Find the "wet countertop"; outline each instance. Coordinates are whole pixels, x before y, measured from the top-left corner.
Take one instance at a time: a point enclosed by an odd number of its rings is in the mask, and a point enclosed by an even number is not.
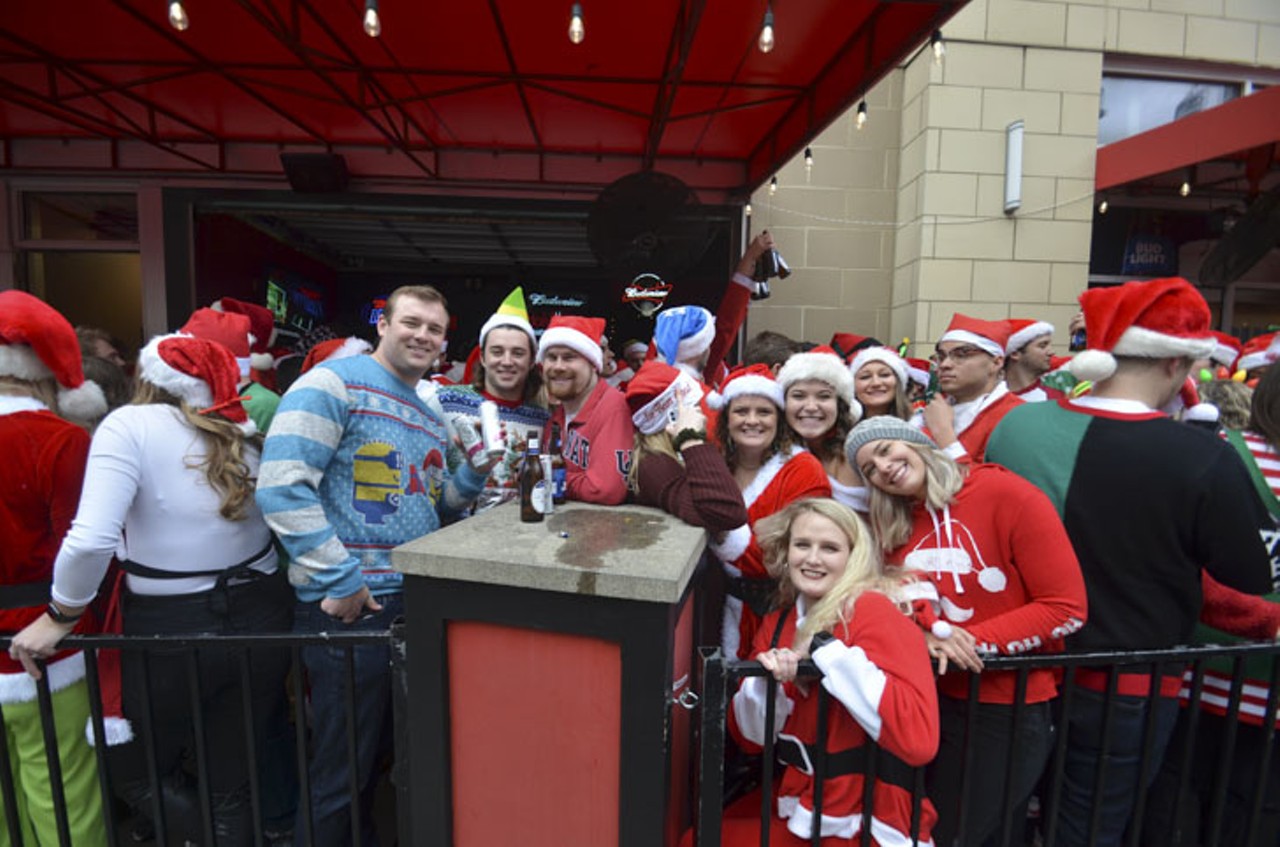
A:
[[[406,574],[559,592],[652,602],[675,603],[680,599],[707,541],[705,532],[657,509],[637,506],[606,507],[572,502],[558,507],[543,523],[521,523],[518,504],[512,501],[395,548],[392,559],[396,569]]]

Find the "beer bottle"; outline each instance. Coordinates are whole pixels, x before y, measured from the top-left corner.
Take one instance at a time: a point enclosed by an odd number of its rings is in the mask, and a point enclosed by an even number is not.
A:
[[[550,497],[540,456],[538,437],[529,437],[527,447],[519,479],[520,505],[520,518],[523,523],[543,522]]]
[[[563,505],[566,498],[566,467],[562,451],[561,432],[559,424],[552,424],[549,448],[552,472],[550,481],[554,505]]]

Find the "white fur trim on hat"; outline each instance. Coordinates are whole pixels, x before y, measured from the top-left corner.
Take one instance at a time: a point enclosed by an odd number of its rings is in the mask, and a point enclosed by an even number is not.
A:
[[[275,365],[275,359],[270,353],[252,353],[249,358],[251,368],[258,370],[271,370]]]
[[[542,362],[548,349],[555,346],[564,346],[570,348],[590,361],[598,373],[603,369],[603,355],[598,342],[591,339],[581,332],[566,326],[549,327],[543,334],[538,345],[537,362]]]
[[[1018,351],[1034,340],[1044,335],[1054,335],[1055,329],[1053,325],[1044,321],[1037,321],[1011,334],[1006,344],[1005,350],[1006,354]]]
[[[105,413],[109,407],[100,386],[90,380],[85,380],[76,388],[59,387],[57,394],[59,415],[83,421],[92,420]],[[54,378],[52,371],[42,362],[30,346],[23,344],[0,344],[0,374],[28,381],[35,381]]]
[[[943,334],[938,343],[953,341],[973,345],[995,357],[1003,357],[1005,352],[1001,345],[991,339],[966,330],[958,329],[952,329]]]
[[[683,361],[695,360],[709,349],[715,337],[716,323],[714,315],[709,315],[708,319],[701,329],[693,335],[679,341],[677,348],[677,361]]]
[[[838,394],[851,408],[854,402],[854,383],[853,374],[840,358],[834,354],[817,352],[803,352],[794,354],[788,358],[777,374],[777,380],[785,397],[786,390],[795,383],[807,380],[817,380],[832,386]]]
[[[760,396],[771,400],[780,410],[785,408],[785,400],[781,386],[775,380],[755,375],[745,375],[729,381],[720,392],[712,392],[707,399],[708,406],[717,411],[727,408],[733,399],[742,396]]]
[[[1218,342],[1211,334],[1199,338],[1174,336],[1158,332],[1133,324],[1123,332],[1111,351],[1112,355],[1148,358],[1165,358],[1185,356],[1195,359],[1209,357]]]
[[[857,373],[866,365],[872,362],[879,362],[884,364],[892,370],[898,381],[899,388],[906,392],[909,378],[908,366],[904,359],[892,350],[886,347],[870,347],[857,351],[849,367],[850,372],[856,380]]]
[[[140,351],[138,358],[138,375],[144,380],[176,396],[194,409],[204,409],[213,405],[212,390],[204,381],[175,369],[166,363],[158,353],[159,343],[170,338],[185,338],[193,337],[179,333],[175,334],[156,336]]]
[[[494,313],[485,322],[482,326],[479,333],[479,344],[483,348],[487,334],[495,328],[506,327],[514,328],[522,331],[528,335],[531,341],[531,345],[536,348],[538,343],[537,335],[528,320],[513,315]]]
[[[53,373],[40,359],[32,348],[25,344],[6,344],[0,343],[0,375],[15,377],[19,379],[31,381],[53,378]]]
[[[1220,410],[1216,405],[1205,402],[1200,402],[1184,410],[1181,419],[1185,422],[1193,422],[1216,423],[1220,418]]]

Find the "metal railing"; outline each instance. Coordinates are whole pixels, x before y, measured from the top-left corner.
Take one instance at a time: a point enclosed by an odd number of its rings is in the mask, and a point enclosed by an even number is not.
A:
[[[1059,835],[1053,811],[1061,797],[1068,738],[1065,724],[1080,690],[1073,671],[1082,667],[1106,672],[1100,749],[1107,750],[1113,737],[1120,673],[1142,673],[1157,679],[1170,675],[1171,666],[1186,667],[1180,694],[1183,743],[1175,739],[1166,750],[1156,751],[1155,704],[1161,693],[1155,684],[1147,696],[1139,768],[1142,786],[1147,784],[1162,760],[1177,773],[1177,792],[1171,808],[1181,810],[1191,794],[1194,741],[1202,715],[1206,667],[1211,660],[1229,661],[1231,682],[1223,713],[1227,732],[1216,755],[1215,787],[1208,815],[1198,833],[1173,825],[1171,847],[1249,847],[1265,847],[1259,836],[1268,785],[1274,770],[1277,708],[1280,704],[1280,643],[1266,642],[1223,646],[1186,647],[1138,652],[1034,655],[986,658],[984,672],[1008,671],[1016,675],[1011,731],[1015,733],[1022,719],[1029,671],[1040,667],[1063,670],[1054,714],[1057,729],[1050,759],[1036,791],[1044,813],[1032,844],[1054,847]],[[758,776],[761,797],[759,845],[768,847],[775,802],[775,682],[758,662],[726,660],[717,648],[702,648],[699,742],[699,793],[695,800],[695,844],[699,847],[719,847],[726,786],[726,717],[737,684],[750,677],[767,677],[765,740]],[[1245,842],[1224,842],[1225,796],[1246,682],[1245,661],[1262,657],[1269,665],[1269,683],[1261,723],[1261,748],[1248,805]],[[810,843],[819,846],[823,784],[829,776],[826,743],[830,710],[844,708],[822,685],[816,685],[818,722],[817,755],[812,763],[814,812]],[[1012,744],[1007,761],[996,842],[1003,847],[1024,844],[1024,821],[1015,819],[1014,779],[1009,778],[1019,751]],[[872,825],[877,745],[867,738],[860,828],[852,843],[872,845]],[[970,707],[963,744],[965,765],[961,784],[956,844],[966,844],[967,778],[973,767],[972,745],[975,710]],[[1088,825],[1088,844],[1096,844],[1102,810],[1101,798],[1108,772],[1108,755],[1100,756],[1093,789],[1092,815]],[[1143,830],[1147,792],[1138,791],[1123,842],[1130,847],[1149,844]],[[914,768],[910,838],[919,839],[926,767]],[[821,680],[822,674],[812,661],[802,661],[798,680]],[[980,675],[969,675],[968,705],[978,703]]]

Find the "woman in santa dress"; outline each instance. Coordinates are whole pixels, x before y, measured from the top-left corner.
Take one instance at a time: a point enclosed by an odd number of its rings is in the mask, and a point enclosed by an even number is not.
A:
[[[782,418],[784,402],[781,389],[767,366],[755,365],[734,370],[707,403],[720,413],[716,425],[721,451],[741,493],[749,519],[725,534],[723,538],[709,545],[728,573],[721,646],[726,657],[745,658],[760,619],[770,610],[777,580],[767,572],[759,545],[752,534],[756,522],[777,512],[795,500],[813,496],[830,497],[831,487],[821,463],[802,447],[793,444]]]
[[[875,545],[864,523],[853,511],[829,498],[799,500],[757,526],[768,570],[779,580],[781,607],[767,615],[757,631],[749,653],[775,678],[775,727],[765,726],[770,682],[760,676],[744,679],[729,709],[729,731],[747,750],[760,750],[771,733],[779,759],[787,765],[777,784],[769,844],[799,847],[810,843],[815,822],[821,828],[821,844],[833,847],[861,843],[869,743],[878,744],[870,816],[871,843],[882,847],[931,846],[930,832],[936,815],[928,800],[914,796],[915,769],[933,759],[939,740],[937,696],[923,636],[912,620],[900,577],[885,575]],[[722,844],[731,847],[760,844],[760,796],[754,793],[727,808],[722,827]],[[821,752],[826,754],[820,815],[815,815],[817,782],[812,762]],[[798,663],[810,657],[824,675],[821,680],[796,681]],[[820,733],[819,685],[831,698],[825,736]]]
[[[909,383],[908,363],[893,350],[887,347],[868,347],[858,351],[849,365],[853,378],[853,395],[862,408],[861,420],[888,414],[903,420],[909,420],[912,414],[911,404],[907,394]]]
[[[862,407],[854,397],[854,379],[849,369],[832,348],[819,347],[790,356],[778,372],[777,379],[784,395],[786,425],[794,441],[801,444],[821,462],[836,500],[860,512],[866,513],[868,500],[865,488],[846,460],[843,447],[845,438],[854,424],[862,415]]]
[[[1052,741],[1050,701],[1058,692],[1052,668],[1030,670],[1017,727],[1014,723],[1016,672],[982,673],[973,717],[974,735],[966,746],[966,726],[969,721],[969,674],[983,672],[982,657],[1061,648],[1062,639],[1085,624],[1086,596],[1078,561],[1051,501],[1033,485],[996,464],[957,465],[921,431],[890,415],[861,421],[849,435],[845,449],[850,461],[871,487],[870,525],[887,564],[902,567],[920,589],[932,586],[937,605],[922,601],[914,605],[931,654],[938,659],[942,743],[928,776],[929,791],[940,815],[934,836],[947,847],[957,840],[962,782],[967,793],[965,844],[981,844],[999,829],[1006,789],[1016,807],[1027,800],[1048,758]],[[1018,750],[1011,778],[1006,774],[1011,748]],[[963,767],[968,745],[970,769]]]

